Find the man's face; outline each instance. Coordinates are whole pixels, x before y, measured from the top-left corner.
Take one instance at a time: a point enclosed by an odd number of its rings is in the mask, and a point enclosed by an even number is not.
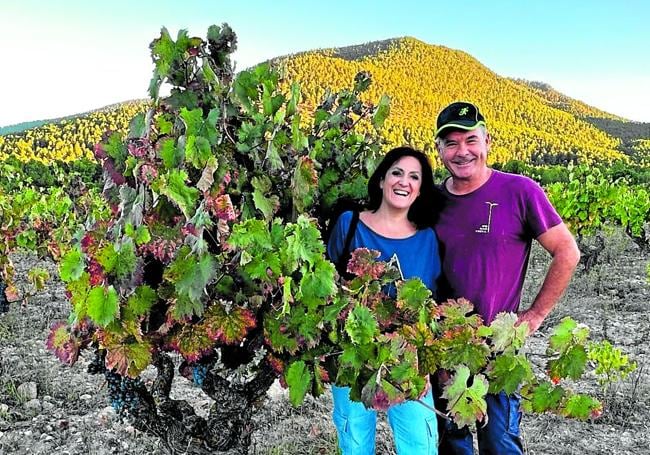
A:
[[[449,171],[454,179],[466,181],[470,181],[481,178],[487,168],[487,155],[490,145],[490,136],[484,132],[482,128],[478,128],[468,131],[452,131],[445,136],[442,141],[442,146],[438,148],[442,162]]]

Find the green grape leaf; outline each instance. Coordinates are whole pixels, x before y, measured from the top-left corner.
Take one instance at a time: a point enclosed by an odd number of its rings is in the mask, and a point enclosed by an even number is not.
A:
[[[564,398],[565,392],[563,388],[559,386],[554,386],[551,382],[545,381],[532,389],[533,391],[522,389],[522,395],[528,399],[522,400],[522,406],[526,412],[530,412],[541,413],[554,410],[558,408]]]
[[[271,181],[266,176],[260,177],[262,178],[253,177],[252,184],[254,188],[253,195],[253,200],[256,208],[261,211],[266,220],[271,220],[275,212],[279,206],[279,199],[277,195],[273,195],[269,197],[266,196],[271,189]]]
[[[114,273],[118,279],[123,279],[127,277],[135,270],[137,259],[134,245],[132,239],[125,239],[119,247],[119,251],[116,251],[116,261],[114,265]]]
[[[322,259],[322,256],[325,250],[319,231],[311,220],[304,215],[300,215],[294,225],[289,224],[285,228],[285,236],[287,243],[286,253],[287,255],[287,260],[285,264],[289,271],[295,270],[296,264],[300,261],[304,261],[308,263],[312,266]]]
[[[517,313],[499,313],[490,325],[492,332],[492,351],[496,353],[504,352],[508,354],[517,352],[523,345],[525,341],[527,332],[527,328],[524,324],[517,326],[515,325],[518,319]]]
[[[188,187],[185,183],[188,177],[186,172],[178,169],[172,169],[162,180],[159,189],[160,193],[168,197],[169,200],[178,206],[187,219],[191,218],[191,213],[194,209],[199,196],[199,192],[196,188]]]
[[[488,391],[488,383],[484,376],[480,374],[474,376],[472,386],[468,387],[467,385],[470,374],[469,369],[464,366],[460,366],[444,386],[443,391],[442,398],[448,400],[448,410],[459,428],[471,425],[476,421],[483,420],[487,412],[487,405],[485,398]]]
[[[303,401],[306,394],[310,389],[312,384],[312,374],[309,370],[304,361],[300,360],[291,363],[287,369],[285,375],[286,382],[289,387],[289,394],[290,402],[295,406],[299,406]]]
[[[140,112],[132,119],[129,125],[129,129],[128,138],[141,138],[145,136],[147,127],[146,121],[144,113]]]
[[[197,169],[203,169],[206,165],[208,161],[213,155],[209,141],[204,136],[187,136],[185,143],[185,159]]]
[[[137,287],[132,295],[127,300],[126,312],[135,317],[139,317],[148,313],[153,305],[158,299],[157,292],[147,285],[143,285]]]
[[[398,308],[404,308],[414,311],[418,311],[428,303],[428,300],[431,296],[431,292],[419,278],[413,278],[405,281],[398,285],[397,300],[397,304]]]
[[[384,93],[380,99],[380,100],[376,107],[372,117],[372,123],[375,129],[380,129],[383,125],[390,112],[390,97]]]
[[[569,396],[564,405],[562,412],[563,416],[585,420],[594,414],[599,415],[603,405],[596,399],[590,396],[582,394],[575,394],[570,396]]]
[[[288,352],[289,354],[293,354],[297,351],[298,345],[296,339],[286,329],[286,324],[287,323],[270,315],[264,319],[264,323],[265,335],[273,350],[277,352]]]
[[[573,340],[573,332],[577,325],[575,321],[569,317],[565,317],[558,326],[555,327],[549,341],[549,346],[559,352],[565,351],[569,346]]]
[[[188,299],[194,303],[199,303],[205,292],[205,288],[214,277],[216,272],[216,263],[211,254],[207,253],[198,256],[191,253],[189,246],[183,246],[179,251],[175,259],[169,266],[164,275],[166,279],[175,284],[176,292],[180,295],[185,295]]]
[[[159,153],[162,160],[163,164],[166,169],[175,169],[180,165],[184,158],[184,148],[180,147],[177,147],[175,140],[172,138],[165,138],[160,141],[160,149]]]
[[[99,286],[91,289],[86,300],[88,316],[95,322],[102,327],[105,327],[117,318],[119,310],[119,298],[117,293],[113,286],[106,288]]]
[[[273,248],[273,243],[271,238],[271,234],[267,225],[264,221],[255,219],[249,219],[245,221],[234,225],[230,236],[228,239],[228,243],[233,246],[245,250],[251,248],[256,250],[261,249],[269,250]]]
[[[345,324],[345,329],[350,338],[353,343],[362,345],[372,342],[375,336],[379,333],[379,329],[377,321],[371,311],[366,307],[358,305],[352,309],[347,318]]]
[[[556,378],[570,378],[576,380],[581,377],[585,370],[588,358],[585,346],[581,345],[574,345],[557,358],[549,360],[547,367],[549,376],[553,379]]]
[[[314,161],[307,157],[302,156],[298,159],[292,181],[292,194],[294,206],[298,213],[303,213],[311,207],[314,201],[315,190],[318,188],[318,176],[315,167]]]
[[[509,395],[517,391],[520,385],[527,381],[531,381],[534,376],[530,364],[524,355],[517,355],[511,353],[509,354],[498,355],[489,368],[487,374],[490,380],[489,388],[489,392],[493,394],[497,394],[502,391]]]
[[[328,261],[322,259],[316,262],[313,272],[306,272],[301,279],[300,286],[301,299],[306,299],[308,300],[315,299],[323,304],[326,303],[325,298],[334,294],[337,288],[334,280],[335,272],[334,266]]]
[[[198,109],[189,110],[184,107],[180,109],[180,116],[185,126],[185,137],[190,138],[188,137],[199,135],[200,130],[203,124],[203,114],[201,109],[197,108]]]
[[[61,259],[59,267],[59,273],[61,280],[67,283],[78,280],[84,271],[85,265],[83,252],[78,248],[73,248],[66,253]]]

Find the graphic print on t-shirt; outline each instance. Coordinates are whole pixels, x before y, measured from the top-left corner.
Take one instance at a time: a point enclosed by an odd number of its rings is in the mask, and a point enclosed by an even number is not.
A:
[[[477,233],[489,233],[490,231],[491,226],[492,216],[493,207],[500,205],[499,204],[495,202],[488,201],[484,202],[489,206],[488,210],[487,223],[483,224],[477,229],[474,231]]]

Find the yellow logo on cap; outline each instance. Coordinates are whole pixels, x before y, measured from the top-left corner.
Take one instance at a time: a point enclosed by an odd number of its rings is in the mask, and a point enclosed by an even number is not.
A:
[[[467,114],[468,113],[468,109],[469,108],[465,107],[461,109],[458,114],[459,116],[463,116]]]

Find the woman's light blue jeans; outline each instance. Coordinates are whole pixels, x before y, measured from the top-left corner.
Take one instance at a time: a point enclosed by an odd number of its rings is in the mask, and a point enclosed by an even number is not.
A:
[[[437,447],[438,439],[436,415],[434,411],[415,401],[407,401],[388,408],[387,413],[398,455],[438,455]],[[370,455],[375,454],[376,411],[366,408],[362,403],[351,401],[349,397],[350,388],[332,386],[333,402],[334,402],[333,419],[338,435],[339,447],[343,455]],[[433,398],[430,389],[421,400],[429,406],[433,408]]]

